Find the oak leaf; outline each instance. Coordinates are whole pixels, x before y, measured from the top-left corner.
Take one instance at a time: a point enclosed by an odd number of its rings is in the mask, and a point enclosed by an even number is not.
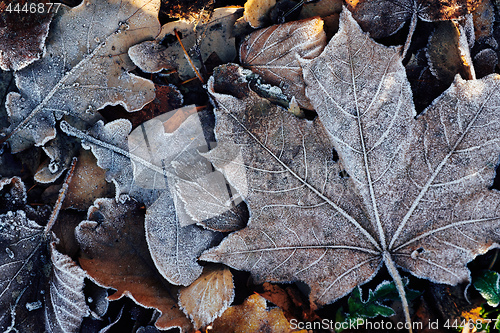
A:
[[[139,205],[133,201],[122,197],[122,203],[112,199],[98,199],[88,212],[88,220],[81,222],[75,231],[76,237],[82,249],[82,255],[79,259],[80,264],[99,285],[117,289],[116,293],[109,296],[109,300],[117,300],[124,296],[129,296],[136,302],[144,306],[157,308],[162,314],[155,325],[160,328],[178,327],[185,331],[190,332],[191,323],[178,307],[176,297],[177,287],[169,284],[156,270],[149,253],[144,233],[143,211],[141,214]]]
[[[172,284],[187,286],[199,277],[203,268],[197,262],[198,257],[220,234],[195,225],[203,220],[219,219],[218,215],[227,212],[231,226],[224,226],[232,231],[242,224],[241,209],[234,203],[240,196],[230,197],[224,177],[218,172],[214,172],[210,163],[200,155],[198,149],[206,149],[207,144],[198,114],[192,114],[171,133],[166,131],[172,120],[177,123],[176,114],[182,114],[188,109],[196,111],[196,107],[190,106],[157,117],[142,124],[130,133],[131,123],[123,119],[114,121],[105,125],[100,121],[87,133],[81,132],[63,121],[60,125],[64,132],[82,139],[84,148],[92,150],[101,168],[106,169],[106,179],[116,184],[116,199],[121,200],[121,195],[125,194],[146,205],[147,209],[145,219],[146,237],[152,258],[160,272]],[[200,195],[205,202],[201,206],[196,195]],[[206,222],[213,229],[212,223]]]
[[[20,93],[13,92],[8,95],[6,103],[11,125],[8,135],[13,152],[19,152],[33,145],[42,146],[56,136],[55,122],[65,115],[84,124],[92,124],[98,119],[96,110],[110,104],[121,104],[129,111],[138,110],[154,98],[154,84],[129,72],[135,67],[126,54],[129,47],[146,39],[154,37],[159,31],[160,26],[157,17],[160,0],[129,0],[125,1],[111,0],[86,0],[73,9],[62,4],[54,17],[50,32],[46,42],[46,52],[40,60],[15,73],[16,82]]]
[[[302,75],[302,70],[299,63],[299,58],[312,59],[320,54],[326,44],[326,35],[323,29],[323,21],[317,17],[312,19],[308,19],[281,24],[258,30],[250,34],[240,46],[240,60],[243,65],[261,76],[266,82],[280,87],[289,98],[295,97],[301,107],[312,110],[312,106],[305,94],[305,85]]]
[[[217,93],[213,78],[208,82],[210,92],[217,104],[216,115],[217,119],[216,134],[221,145],[206,155],[226,176],[229,181],[245,198],[252,216],[246,228],[230,235],[218,247],[203,253],[201,260],[224,263],[238,269],[249,270],[257,281],[304,281],[311,287],[310,298],[318,305],[330,303],[372,278],[384,264],[396,283],[409,322],[408,307],[398,266],[418,277],[453,285],[470,279],[466,264],[499,243],[500,192],[487,189],[493,184],[500,151],[500,124],[498,109],[500,75],[492,75],[480,80],[464,81],[457,77],[453,85],[416,119],[410,87],[401,60],[400,48],[381,46],[364,34],[348,11],[343,10],[340,29],[319,57],[302,61],[307,94],[319,115],[315,122],[299,121],[278,107],[266,105],[250,92],[242,99]],[[227,158],[227,152],[240,152],[247,170],[245,189],[238,185],[242,182],[230,172],[234,162]],[[338,164],[332,159],[333,148],[340,158]]]

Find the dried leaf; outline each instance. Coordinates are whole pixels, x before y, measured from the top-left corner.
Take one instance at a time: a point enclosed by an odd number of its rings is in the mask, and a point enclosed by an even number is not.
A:
[[[301,20],[273,26],[253,32],[242,44],[240,48],[240,59],[242,64],[263,77],[266,82],[281,87],[284,93],[290,98],[295,97],[300,106],[307,109],[312,109],[312,105],[305,95],[305,84],[302,77],[302,71],[298,58],[311,59],[319,55],[326,44],[326,36],[323,30],[323,21],[318,18]]]
[[[437,24],[436,28],[430,38],[427,48],[427,56],[432,74],[439,80],[444,82],[447,86],[452,83],[456,74],[460,74],[463,78],[472,79],[473,75],[471,71],[471,66],[472,62],[470,58],[469,48],[463,34],[458,24],[452,21],[444,21]]]
[[[80,264],[95,281],[102,286],[114,288],[118,290],[108,298],[114,301],[128,294],[135,302],[144,306],[157,308],[162,314],[155,325],[159,328],[166,329],[172,327],[178,327],[189,333],[191,324],[179,308],[175,299],[177,288],[167,283],[157,271],[150,257],[147,244],[144,235],[143,213],[139,212],[139,205],[131,200],[123,199],[123,204],[111,199],[99,199],[89,210],[88,221],[83,221],[75,231],[77,239],[80,244],[83,253],[79,260]]]
[[[49,287],[47,292],[45,309],[46,317],[45,327],[47,332],[80,332],[80,325],[84,316],[88,315],[88,309],[83,291],[84,283],[85,273],[69,256],[59,253],[56,249],[55,242],[50,243],[50,253],[52,265],[52,269],[50,274]]]
[[[489,48],[480,51],[474,58],[474,67],[476,72],[477,78],[481,78],[490,74],[493,74],[498,64],[498,57],[497,53],[493,50]]]
[[[181,42],[188,51],[191,58],[197,68],[201,68],[202,64],[208,59],[211,54],[215,52],[222,62],[231,62],[236,56],[235,40],[233,34],[233,27],[236,20],[241,14],[241,8],[227,7],[214,10],[210,21],[202,25],[198,25],[182,20],[168,23],[163,26],[160,33],[156,38],[156,40],[142,43],[130,48],[129,55],[133,62],[143,71],[149,73],[159,72],[163,69],[169,69],[176,68],[181,79],[188,79],[194,76],[193,68],[187,59],[184,51],[175,36],[174,29],[182,37]],[[170,44],[163,47],[164,40],[169,38],[175,41]]]
[[[490,0],[484,0],[480,1],[476,9],[473,13],[474,29],[474,33],[476,40],[480,41],[491,36],[493,32],[493,25],[495,21],[495,8]]]
[[[179,296],[179,305],[186,315],[190,317],[193,322],[196,329],[206,326],[221,315],[230,305],[233,301],[234,297],[234,287],[232,274],[228,268],[216,268],[207,266],[204,270],[203,274],[195,281],[190,286],[180,289]]]
[[[50,6],[47,0],[39,0],[36,2],[32,2],[25,0],[10,1],[2,0],[0,3],[0,68],[5,71],[12,70],[17,71],[24,68],[41,57],[43,53],[44,49],[45,40],[49,31],[49,26],[51,22],[56,6]],[[27,5],[30,9],[35,8],[35,12],[29,10],[26,12],[20,12],[12,11],[17,4],[22,8]],[[7,11],[9,4],[11,11]],[[49,12],[49,5],[51,10]]]
[[[76,265],[71,258],[58,252],[55,247],[55,241],[50,240],[56,236],[44,237],[44,228],[27,216],[33,215],[26,203],[26,191],[24,185],[19,178],[12,178],[0,180],[0,190],[7,191],[2,197],[7,198],[16,211],[9,211],[5,214],[0,214],[0,259],[2,269],[0,275],[0,328],[4,331],[37,332],[78,332],[84,316],[88,315],[88,310],[83,293],[85,275],[81,268]]]
[[[157,16],[160,0],[129,0],[125,1],[111,0],[85,0],[81,5],[70,9],[62,4],[55,16],[46,44],[46,51],[43,58],[15,74],[19,93],[10,93],[6,102],[11,124],[9,141],[13,152],[18,152],[34,145],[41,146],[56,136],[55,121],[66,115],[90,124],[96,121],[96,110],[110,104],[121,104],[129,111],[139,110],[154,98],[154,87],[152,82],[129,73],[135,66],[125,54],[130,46],[157,35],[159,28]]]
[[[227,211],[234,216],[233,220],[240,221],[240,210],[235,204],[239,197],[230,198],[225,179],[218,172],[214,172],[209,162],[199,154],[198,149],[206,149],[207,145],[198,114],[194,114],[186,119],[173,133],[165,132],[170,120],[177,121],[176,116],[171,115],[177,112],[184,114],[184,110],[195,108],[192,106],[164,114],[143,124],[130,133],[130,123],[125,120],[118,120],[105,125],[99,121],[87,134],[77,130],[62,121],[61,126],[65,132],[83,139],[85,148],[91,148],[98,161],[98,165],[106,171],[107,180],[115,182],[117,201],[121,194],[126,194],[147,205],[147,212],[145,221],[147,242],[154,262],[161,274],[170,282],[174,284],[187,286],[202,274],[202,267],[197,262],[198,256],[209,246],[218,234],[194,224],[202,219],[210,219]],[[207,200],[200,208],[198,194]]]
[[[300,14],[299,19],[303,19],[310,18],[317,16],[324,17],[332,15],[336,13],[340,13],[342,10],[342,6],[343,2],[340,0],[321,0],[319,1],[313,1],[305,2],[302,7]]]
[[[417,119],[399,48],[388,47],[375,43],[361,30],[348,11],[341,14],[340,29],[319,57],[302,61],[307,93],[319,116],[313,123],[298,120],[279,107],[262,107],[254,95],[241,99],[215,92],[213,78],[208,83],[209,90],[218,105],[216,134],[221,146],[206,155],[242,195],[249,206],[251,218],[246,228],[230,235],[217,247],[204,253],[199,259],[215,262],[222,262],[237,269],[249,270],[257,281],[305,281],[311,288],[310,299],[319,305],[331,303],[357,286],[369,281],[384,264],[396,283],[409,322],[408,307],[397,266],[418,277],[452,285],[469,280],[470,274],[466,264],[499,242],[500,192],[488,189],[494,180],[500,149],[500,124],[498,107],[500,75],[492,75],[480,80],[464,81],[460,78]],[[239,187],[239,177],[231,173],[232,162],[227,160],[227,151],[240,152],[246,169],[247,188]],[[333,161],[332,148],[337,152],[343,167]]]
[[[269,19],[268,15],[270,11],[276,4],[276,0],[246,0],[244,7],[244,19],[249,23],[251,27],[255,28],[259,28],[265,25]]]
[[[291,329],[291,325],[285,317],[280,308],[267,309],[266,299],[257,294],[253,294],[241,305],[233,306],[226,310],[221,317],[215,320],[211,332],[218,333],[233,332],[250,333],[269,332],[278,333],[299,332],[299,331]]]
[[[42,147],[43,150],[48,157],[45,161],[40,164],[34,176],[35,181],[46,184],[55,182],[63,173],[71,163],[72,157],[75,156],[79,148],[78,141],[63,134],[59,134],[55,139],[51,140]]]
[[[111,192],[110,185],[105,180],[105,172],[97,166],[95,158],[91,152],[81,149],[79,155],[78,160],[71,183],[69,185],[67,194],[62,207],[63,209],[70,208],[81,210],[87,210],[94,202],[98,198],[106,197]]]
[[[100,111],[104,118],[110,121],[125,118],[129,120],[132,124],[132,128],[136,128],[141,124],[164,113],[180,108],[184,104],[183,96],[176,86],[171,84],[167,85],[155,85],[155,94],[156,96],[154,100],[143,107],[142,109],[131,114],[125,111],[120,107],[112,107],[106,108]]]
[[[370,36],[374,38],[379,38],[389,36],[401,29],[407,20],[416,14],[421,20],[428,21],[437,21],[463,18],[467,14],[473,11],[480,1],[478,0],[381,0],[377,1],[365,0],[346,0],[347,6],[364,31],[370,32]]]

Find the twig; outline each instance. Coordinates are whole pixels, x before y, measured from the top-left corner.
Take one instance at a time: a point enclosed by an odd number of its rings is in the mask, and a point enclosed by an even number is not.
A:
[[[47,224],[44,231],[44,237],[46,238],[54,225],[57,219],[67,192],[68,191],[69,183],[71,182],[77,162],[77,158],[75,156],[72,160],[71,167],[67,175],[60,191],[59,190],[59,195],[51,215]]]
[[[174,29],[174,32],[182,48],[186,58],[190,64],[195,73],[202,84],[204,84],[205,83],[202,77],[194,64],[191,59],[191,58],[187,52],[176,29]]]

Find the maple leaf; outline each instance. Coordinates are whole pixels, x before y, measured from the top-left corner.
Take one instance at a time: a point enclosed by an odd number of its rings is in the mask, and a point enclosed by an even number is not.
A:
[[[376,38],[386,37],[393,34],[403,27],[406,21],[413,17],[417,17],[425,21],[435,21],[457,19],[463,18],[467,14],[474,10],[480,1],[476,0],[382,0],[378,1],[364,0],[346,0],[348,8],[364,30],[370,32],[371,37]]]
[[[331,303],[357,286],[369,281],[384,264],[396,283],[409,322],[408,307],[398,266],[418,277],[452,285],[470,279],[467,263],[499,243],[500,192],[488,189],[494,179],[500,151],[498,108],[500,76],[492,75],[480,80],[464,81],[457,77],[453,85],[416,119],[410,87],[401,60],[400,48],[381,46],[364,33],[346,9],[341,15],[340,29],[319,57],[312,60],[302,60],[307,95],[318,113],[315,122],[300,121],[278,107],[267,105],[250,91],[247,97],[240,99],[215,92],[214,77],[208,81],[209,91],[217,103],[216,115],[217,119],[216,134],[220,145],[206,155],[245,198],[252,215],[246,228],[230,235],[217,247],[204,253],[200,258],[207,261],[221,262],[237,269],[249,270],[257,281],[304,281],[311,287],[310,298],[318,305]],[[240,152],[247,171],[245,189],[240,186],[242,182],[231,172],[234,162],[227,158],[227,152]],[[332,160],[333,147],[338,154],[342,168]]]
[[[139,110],[154,98],[154,83],[128,72],[135,67],[126,54],[129,47],[145,39],[154,37],[159,31],[160,26],[157,17],[160,0],[130,0],[124,1],[86,0],[73,9],[62,4],[54,18],[51,30],[46,42],[46,52],[42,59],[15,73],[16,83],[20,93],[13,92],[8,95],[6,105],[11,125],[8,136],[14,154],[33,145],[42,146],[56,136],[55,122],[65,115],[84,126],[94,123],[97,119],[98,114],[96,110],[110,104],[121,104],[129,111]],[[53,174],[64,167],[54,162]]]
[[[299,58],[311,59],[319,55],[326,44],[326,35],[323,29],[323,20],[316,18],[276,25],[263,29],[258,30],[249,35],[240,46],[240,60],[242,64],[261,76],[266,82],[280,87],[289,98],[295,97],[298,103],[306,109],[312,109],[313,107],[305,95],[305,85],[302,75],[302,69],[299,63]]]
[[[32,219],[41,219],[39,214],[26,204],[26,190],[20,178],[15,177],[9,179],[5,178],[0,181],[0,189],[3,193],[2,197],[9,201],[8,206],[15,210],[0,214],[0,260],[2,269],[0,273],[0,327],[3,331],[40,332],[78,332],[84,316],[89,313],[83,292],[85,273],[70,257],[59,252],[56,248],[57,240],[53,233],[44,231],[43,227]]]

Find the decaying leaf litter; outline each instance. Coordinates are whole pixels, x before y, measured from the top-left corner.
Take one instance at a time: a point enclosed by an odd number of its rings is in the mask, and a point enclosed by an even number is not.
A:
[[[392,292],[398,292],[406,322],[420,317],[417,297],[407,297],[402,276],[416,276],[410,280],[453,285],[470,281],[469,261],[498,245],[499,194],[494,183],[500,155],[498,131],[498,80],[496,26],[497,4],[489,1],[458,1],[452,4],[435,1],[400,1],[398,15],[383,2],[348,1],[345,9],[339,0],[308,3],[249,1],[244,10],[231,8],[198,10],[194,20],[168,23],[161,28],[157,16],[175,8],[155,0],[87,0],[73,8],[65,7],[35,23],[36,41],[20,45],[16,57],[2,53],[2,69],[14,69],[14,82],[5,88],[6,112],[1,165],[3,209],[2,213],[3,275],[1,325],[4,330],[75,331],[117,327],[128,319],[123,307],[115,315],[103,292],[90,292],[90,285],[117,289],[108,299],[131,298],[135,303],[160,311],[135,321],[133,331],[176,328],[186,332],[211,326],[214,330],[291,331],[286,319],[322,320],[321,308],[337,309],[338,319],[356,315],[334,302],[369,280],[392,279]],[[306,282],[292,297],[298,304],[311,302],[312,311],[305,306],[274,308],[276,319],[267,318],[266,301],[251,298],[237,306],[264,282]],[[96,191],[82,191],[69,180],[94,169]],[[375,315],[392,315],[389,299],[377,295]],[[259,303],[251,322],[241,321],[238,307]],[[144,106],[155,99],[163,90],[170,93],[151,116]],[[239,272],[212,261],[251,273],[254,286],[238,283]],[[68,169],[74,156],[87,163]],[[203,82],[211,101],[199,98]],[[435,86],[433,93],[419,101],[427,86]],[[126,111],[141,113],[130,122]],[[13,35],[8,23],[1,37]],[[198,104],[155,116],[193,102]],[[2,15],[2,22],[12,22],[12,16]]]

